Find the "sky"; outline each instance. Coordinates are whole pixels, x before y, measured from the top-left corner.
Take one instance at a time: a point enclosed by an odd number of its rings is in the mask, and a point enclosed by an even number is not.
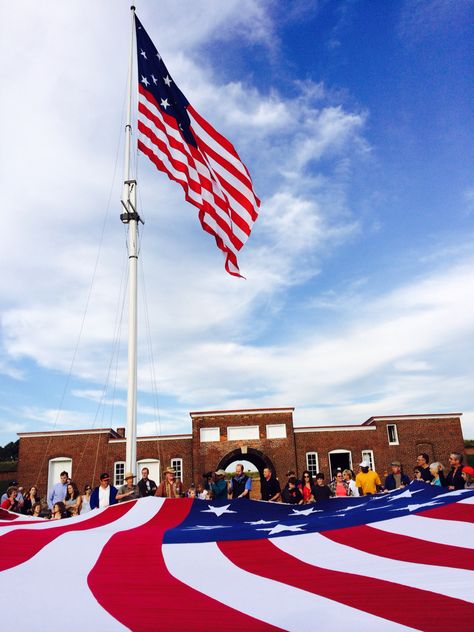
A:
[[[139,211],[146,224],[140,229],[138,435],[171,434],[191,431],[190,411],[293,406],[295,426],[359,424],[371,416],[460,412],[465,438],[474,438],[474,246],[473,3],[467,0],[348,1],[138,0],[137,13],[176,82],[193,106],[233,143],[250,172],[261,203],[260,215],[238,261],[245,280],[225,274],[222,254],[199,225],[196,209],[184,201],[181,189],[134,149],[132,159],[139,189]],[[8,4],[8,18],[0,23],[1,122],[0,165],[3,216],[2,273],[0,277],[0,446],[17,438],[16,432],[126,426],[126,229],[120,222],[130,2],[102,0],[92,3],[19,0]]]

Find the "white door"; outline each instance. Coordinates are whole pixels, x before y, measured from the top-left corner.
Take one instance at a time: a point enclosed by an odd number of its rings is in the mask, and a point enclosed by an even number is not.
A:
[[[68,472],[69,477],[72,478],[72,459],[65,457],[60,457],[49,460],[48,482],[48,486],[47,493],[51,490],[54,485],[55,484],[60,482],[60,473],[64,471]]]
[[[160,482],[160,461],[157,459],[145,459],[137,462],[137,480],[141,480],[141,471],[143,467],[147,467],[149,470],[149,478],[154,481],[158,485]]]

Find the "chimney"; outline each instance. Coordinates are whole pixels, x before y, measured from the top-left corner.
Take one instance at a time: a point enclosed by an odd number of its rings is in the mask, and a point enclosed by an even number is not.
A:
[[[121,438],[125,438],[125,430],[127,430],[123,427],[119,427],[116,432]]]

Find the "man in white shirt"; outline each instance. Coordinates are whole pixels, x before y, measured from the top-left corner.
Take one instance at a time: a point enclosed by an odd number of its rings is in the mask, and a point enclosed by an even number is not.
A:
[[[110,478],[108,473],[105,472],[100,475],[100,485],[93,490],[90,499],[90,509],[106,507],[117,503],[117,489],[113,486],[109,485]]]

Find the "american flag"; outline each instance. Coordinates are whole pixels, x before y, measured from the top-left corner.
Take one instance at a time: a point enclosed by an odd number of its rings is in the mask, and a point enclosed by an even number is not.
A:
[[[246,242],[258,213],[259,201],[255,194],[249,173],[232,144],[212,127],[192,106],[174,82],[161,57],[139,20],[135,16],[138,64],[138,147],[154,163],[156,167],[182,186],[186,200],[199,209],[199,219],[203,229],[215,237],[217,245],[225,254],[225,268],[231,275],[240,276],[237,260],[237,254]]]
[[[371,497],[338,499],[298,507],[239,499],[222,503],[201,500],[148,498],[128,502],[61,521],[41,521],[4,512],[0,516],[0,602],[6,628],[21,631],[35,629],[82,631],[149,630],[203,631],[336,630],[443,630],[453,628],[460,632],[474,629],[474,554],[473,547],[474,489],[447,493],[422,483],[412,483],[408,489]]]

